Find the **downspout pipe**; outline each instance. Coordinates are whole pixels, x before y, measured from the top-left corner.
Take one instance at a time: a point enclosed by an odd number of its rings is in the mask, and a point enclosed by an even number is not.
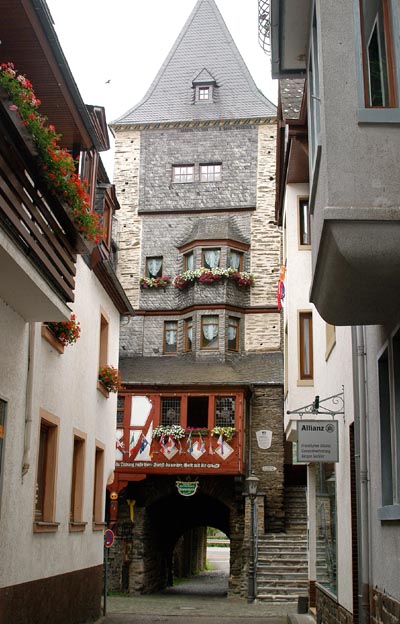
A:
[[[369,578],[370,574],[369,563],[370,556],[369,547],[369,510],[368,487],[368,462],[367,421],[368,407],[366,365],[365,329],[361,326],[352,327],[352,338],[354,371],[353,376],[354,382],[355,404],[355,455],[356,477],[357,515],[357,525],[359,546],[358,551],[358,568],[359,572],[358,587],[359,622],[365,624],[369,624]]]
[[[30,452],[31,442],[32,420],[33,398],[33,385],[34,371],[35,349],[36,327],[36,323],[29,323],[28,359],[27,366],[27,383],[26,390],[25,413],[24,444],[21,478],[23,479],[29,470],[30,466]]]

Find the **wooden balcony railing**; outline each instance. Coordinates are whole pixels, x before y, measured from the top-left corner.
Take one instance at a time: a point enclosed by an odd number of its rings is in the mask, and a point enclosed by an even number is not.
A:
[[[48,195],[41,183],[31,140],[28,136],[24,137],[24,128],[16,128],[3,99],[0,103],[0,226],[29,259],[36,269],[64,302],[72,302],[74,298],[76,253],[87,249],[69,216],[68,209],[57,197]]]

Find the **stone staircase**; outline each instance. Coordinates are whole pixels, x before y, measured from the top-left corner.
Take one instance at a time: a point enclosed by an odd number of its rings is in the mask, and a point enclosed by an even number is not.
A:
[[[285,497],[285,533],[272,533],[258,536],[257,587],[257,600],[274,603],[281,602],[288,602],[297,603],[299,596],[308,595],[307,527],[306,494],[304,487],[286,488]]]

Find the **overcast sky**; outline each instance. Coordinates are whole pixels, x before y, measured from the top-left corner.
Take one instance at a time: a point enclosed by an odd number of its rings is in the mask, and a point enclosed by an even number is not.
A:
[[[175,41],[197,0],[47,0],[63,50],[84,100],[88,104],[105,106],[108,123],[132,107],[143,97]],[[273,102],[277,102],[277,81],[271,80],[269,58],[260,47],[258,41],[258,0],[216,0],[217,5],[242,56],[259,89]],[[112,155],[103,158],[110,176],[112,176]]]

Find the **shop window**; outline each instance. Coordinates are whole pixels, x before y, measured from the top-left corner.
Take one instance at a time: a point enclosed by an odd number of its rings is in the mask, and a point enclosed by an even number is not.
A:
[[[177,350],[177,329],[178,325],[177,321],[168,321],[164,323],[164,348],[163,350],[165,354],[176,354]]]

